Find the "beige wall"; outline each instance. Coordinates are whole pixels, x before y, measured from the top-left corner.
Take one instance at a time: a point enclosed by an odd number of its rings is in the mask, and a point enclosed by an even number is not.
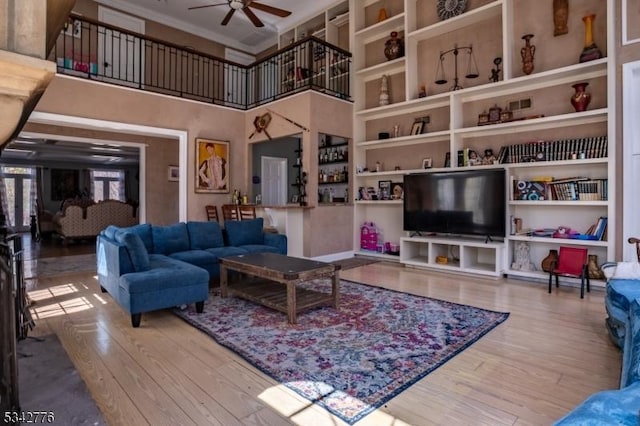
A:
[[[318,206],[316,193],[318,189],[317,182],[318,169],[317,158],[319,133],[352,138],[353,116],[352,103],[309,91],[271,103],[266,107],[257,108],[247,112],[245,119],[246,134],[247,138],[253,131],[254,118],[272,110],[272,120],[268,128],[269,135],[274,139],[300,133],[300,129],[285,119],[280,117],[277,113],[309,129],[302,132],[303,170],[308,173],[309,181],[306,187],[309,205],[314,208],[304,210],[304,233],[303,256],[314,257],[353,250],[353,206]],[[249,142],[253,143],[266,140],[267,136],[262,133],[254,136]],[[247,157],[245,179],[250,179],[251,166]],[[349,193],[353,195],[353,183],[349,188]],[[354,148],[351,143],[350,150]]]
[[[195,138],[200,137],[230,141],[231,171],[231,187],[247,191],[246,164],[245,124],[243,112],[201,103],[193,102],[72,78],[56,77],[36,108],[36,111],[171,129],[183,130],[188,133],[187,175],[188,179],[187,202],[187,219],[192,220],[205,220],[205,204],[224,204],[230,200],[230,194],[198,194],[194,193],[195,181]],[[176,221],[177,191],[176,183],[167,181],[167,164],[178,164],[178,153],[173,142],[156,142],[148,140],[146,168],[149,174],[146,183],[148,221],[152,223],[171,223]]]
[[[230,202],[230,194],[198,194],[194,193],[195,173],[195,138],[200,137],[230,141],[230,186],[246,193],[252,175],[248,143],[263,141],[268,137],[263,133],[257,134],[250,140],[255,117],[267,112],[267,107],[244,112],[207,104],[193,102],[72,78],[56,77],[36,108],[36,111],[186,131],[188,135],[187,175],[188,179],[187,220],[205,220],[204,205],[209,204],[221,205]],[[303,132],[303,166],[310,176],[307,191],[310,205],[317,206],[317,153],[319,133],[350,137],[352,133],[352,107],[350,103],[312,92],[307,92],[269,104],[268,108],[273,111],[268,133],[274,138],[300,133],[300,129],[274,113],[278,113],[310,129],[310,132]],[[177,183],[167,181],[167,166],[179,162],[176,140],[121,134],[106,134],[114,139],[147,143],[146,174],[146,199],[147,219],[148,223],[167,224],[178,220]],[[304,255],[311,257],[352,250],[353,212],[351,206],[336,209],[322,206],[308,210],[305,216]],[[104,136],[101,132],[86,131],[86,137]],[[349,191],[353,194],[352,184]]]

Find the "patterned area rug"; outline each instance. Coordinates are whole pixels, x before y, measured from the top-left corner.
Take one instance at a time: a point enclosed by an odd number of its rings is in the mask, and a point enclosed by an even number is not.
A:
[[[312,310],[298,315],[298,325],[288,325],[285,314],[233,297],[223,299],[214,294],[207,301],[204,314],[197,315],[191,305],[186,311],[174,310],[176,314],[212,337],[219,343],[231,349],[264,372],[304,397],[322,406],[349,424],[354,423],[452,358],[508,318],[509,313],[501,313],[342,280],[340,311],[329,307]],[[314,280],[302,285],[330,293],[329,280]]]
[[[38,259],[28,260],[24,261],[25,278],[41,278],[48,276],[81,272],[96,272],[96,254],[83,254],[85,255],[64,256]]]

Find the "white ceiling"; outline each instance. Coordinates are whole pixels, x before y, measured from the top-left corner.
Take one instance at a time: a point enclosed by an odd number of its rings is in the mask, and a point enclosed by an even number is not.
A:
[[[94,0],[103,5],[108,6],[161,23],[165,25],[183,30],[237,49],[256,54],[276,44],[278,32],[283,32],[336,4],[339,0],[256,0],[261,3],[291,11],[291,15],[285,18],[281,18],[252,8],[252,10],[266,26],[257,29],[241,10],[237,11],[226,26],[219,25],[229,10],[229,5],[224,5],[193,10],[187,10],[190,7],[224,3],[228,0]]]

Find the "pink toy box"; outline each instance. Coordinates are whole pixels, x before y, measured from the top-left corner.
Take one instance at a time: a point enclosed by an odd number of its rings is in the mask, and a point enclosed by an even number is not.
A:
[[[374,223],[372,222],[365,222],[361,227],[361,249],[366,250],[375,251],[377,250],[379,233]]]

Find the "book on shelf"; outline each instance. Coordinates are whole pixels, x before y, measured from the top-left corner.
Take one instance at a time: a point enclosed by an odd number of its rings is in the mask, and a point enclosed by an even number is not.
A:
[[[560,161],[578,159],[606,158],[608,154],[608,139],[605,134],[604,136],[556,140],[539,140],[510,145],[502,147],[498,156],[499,162],[514,163],[546,161]],[[500,161],[501,156],[500,152],[506,161]]]
[[[607,237],[606,230],[607,232],[608,217],[603,216],[598,219],[598,221],[587,230],[586,234],[588,235],[595,236],[597,240],[601,241],[606,240],[606,235]]]
[[[608,179],[592,179],[585,177],[571,177],[567,178],[559,179],[548,182],[549,192],[551,199],[562,201],[598,201],[607,200],[607,195],[606,190]]]

